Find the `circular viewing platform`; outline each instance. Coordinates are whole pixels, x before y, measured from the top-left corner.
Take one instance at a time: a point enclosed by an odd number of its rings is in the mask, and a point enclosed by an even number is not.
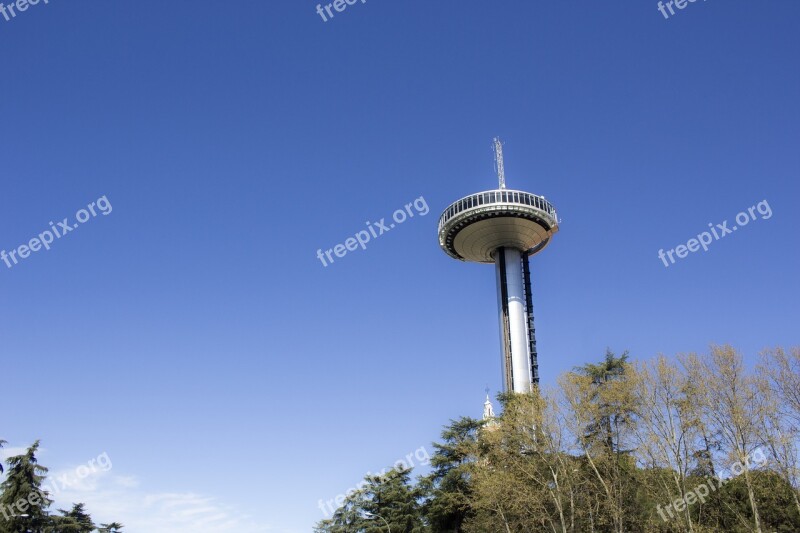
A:
[[[544,249],[558,229],[558,218],[555,208],[541,196],[521,191],[502,189],[472,194],[453,203],[444,211],[439,220],[438,231],[440,245],[447,254],[459,260],[483,263],[494,263],[494,251],[501,247],[514,248],[531,255]]]

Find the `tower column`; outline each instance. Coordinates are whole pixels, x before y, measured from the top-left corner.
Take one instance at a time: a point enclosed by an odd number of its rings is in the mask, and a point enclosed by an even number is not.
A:
[[[498,288],[498,305],[503,353],[504,381],[506,391],[527,392],[531,391],[531,360],[529,332],[530,323],[528,317],[526,301],[528,291],[525,290],[526,279],[523,271],[522,252],[512,248],[500,248],[496,251],[495,258]]]

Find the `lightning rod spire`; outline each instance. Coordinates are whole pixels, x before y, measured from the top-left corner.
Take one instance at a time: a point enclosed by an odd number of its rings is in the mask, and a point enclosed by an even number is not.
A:
[[[500,189],[506,189],[504,169],[503,153],[502,148],[502,144],[499,137],[494,137],[494,148],[496,169],[498,176]]]

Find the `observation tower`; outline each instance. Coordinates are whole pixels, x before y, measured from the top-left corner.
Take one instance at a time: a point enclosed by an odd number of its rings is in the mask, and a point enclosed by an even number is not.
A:
[[[494,138],[494,150],[499,189],[469,195],[448,206],[439,219],[438,228],[439,244],[448,255],[460,261],[495,264],[496,270],[504,385],[504,390],[523,393],[531,391],[533,385],[539,382],[529,263],[529,257],[543,250],[558,230],[558,218],[555,208],[544,197],[521,191],[506,189],[501,140]]]

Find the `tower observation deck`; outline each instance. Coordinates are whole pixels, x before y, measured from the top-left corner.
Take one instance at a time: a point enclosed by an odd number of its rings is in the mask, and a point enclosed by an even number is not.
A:
[[[447,207],[439,219],[438,228],[439,244],[446,253],[457,260],[481,263],[494,263],[496,270],[504,387],[506,391],[528,392],[539,382],[529,263],[529,257],[543,250],[558,230],[558,217],[554,206],[540,196],[521,191],[506,189],[502,148],[499,139],[494,139],[495,156],[500,188],[466,196]]]

